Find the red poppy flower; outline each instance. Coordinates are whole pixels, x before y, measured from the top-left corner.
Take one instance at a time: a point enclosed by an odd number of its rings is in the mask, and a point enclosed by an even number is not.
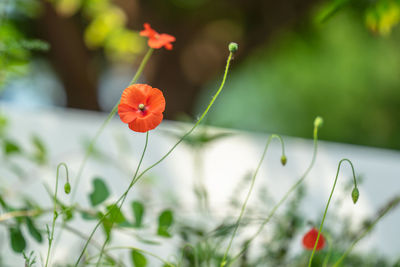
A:
[[[173,45],[170,43],[175,41],[177,39],[173,36],[168,34],[164,34],[164,33],[160,34],[153,29],[151,27],[149,23],[144,23],[144,30],[140,32],[140,36],[145,36],[149,38],[148,43],[149,47],[156,49],[158,49],[162,47],[164,47],[168,50],[172,50],[173,46]]]
[[[318,235],[318,231],[316,228],[312,228],[311,230],[304,235],[302,242],[305,249],[309,250],[313,250]],[[321,234],[320,235],[316,249],[316,250],[320,250],[324,247],[325,243],[325,239],[321,232]]]
[[[163,112],[165,108],[165,99],[161,91],[158,89],[145,84],[132,84],[123,91],[118,109],[118,113],[122,122],[127,123],[130,129],[137,132],[146,132],[155,128],[160,124],[163,118]]]

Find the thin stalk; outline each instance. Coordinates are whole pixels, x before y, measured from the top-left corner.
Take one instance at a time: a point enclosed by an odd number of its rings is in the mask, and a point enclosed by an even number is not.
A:
[[[313,153],[311,161],[308,167],[304,173],[299,179],[286,193],[282,198],[273,208],[266,218],[262,223],[255,234],[246,242],[243,249],[235,256],[231,259],[229,266],[234,262],[246,251],[249,246],[261,232],[265,226],[271,219],[275,214],[279,207],[285,202],[292,192],[296,190],[299,185],[303,182],[311,170],[315,163],[317,155],[318,149],[318,130],[322,123],[315,123],[319,117],[318,116],[314,123],[313,138]]]
[[[96,142],[99,137],[105,128],[118,111],[118,106],[120,102],[119,99],[113,108],[92,139],[87,150],[86,151],[83,159],[77,173],[76,180],[72,193],[71,198],[71,204],[75,199],[77,190],[78,190],[82,174],[87,161],[91,155]],[[154,50],[153,48],[149,48],[142,61],[137,71],[128,86],[134,84],[138,80]]]
[[[381,219],[383,217],[391,210],[396,207],[400,202],[400,196],[397,196],[386,205],[380,212],[376,218],[353,242],[350,246],[333,266],[334,267],[338,267],[345,258],[353,249],[359,241],[365,237],[375,226]]]
[[[283,145],[283,141],[282,138],[278,135],[272,134],[274,135],[269,136],[260,160],[254,173],[252,178],[250,187],[246,196],[245,201],[244,201],[238,218],[235,224],[235,227],[230,239],[228,246],[225,252],[222,260],[220,264],[221,267],[225,266],[227,262],[226,259],[233,242],[233,240],[235,236],[239,226],[245,210],[247,206],[247,204],[255,184],[256,177],[264,159],[270,143],[273,138],[278,138]],[[284,147],[282,144],[282,156],[285,156]]]
[[[66,229],[68,231],[85,240],[87,239],[87,236],[83,233],[76,229],[67,225],[63,225],[59,226],[62,227]],[[93,240],[90,241],[91,245],[99,250],[101,249],[101,245]],[[116,262],[118,266],[125,266],[122,264],[118,263],[116,259],[111,256],[111,255],[106,252],[105,251],[105,255]]]
[[[332,239],[329,235],[325,235],[326,239],[327,239],[328,247],[328,252],[325,257],[323,263],[322,267],[327,267],[328,265],[329,260],[332,253],[333,248],[332,243]]]
[[[45,267],[47,267],[49,262],[51,248],[54,237],[55,225],[56,220],[58,216],[57,209],[57,194],[58,188],[59,174],[59,170],[62,165],[65,168],[66,172],[66,176],[67,184],[69,184],[69,181],[68,168],[66,164],[62,162],[63,163],[58,164],[57,169],[56,177],[56,181],[54,197],[54,201],[53,218],[51,230],[51,232],[49,232],[48,242],[49,242],[46,260]]]
[[[199,266],[198,263],[198,258],[196,250],[192,245],[188,243],[187,245],[186,243],[182,249],[182,254],[181,259],[177,267],[181,267],[184,257],[185,252],[185,248],[188,247],[192,249],[194,253],[195,265],[194,267],[198,267]]]
[[[341,165],[343,162],[347,162],[350,164],[352,171],[353,176],[354,188],[357,188],[357,184],[356,179],[354,168],[352,163],[349,159],[343,158],[345,159],[340,160],[337,171],[333,186],[327,203],[319,229],[318,233],[314,246],[312,253],[310,257],[308,267],[311,267],[312,262],[321,233],[325,219],[326,217],[330,202],[332,198],[334,190],[336,185],[340,170]]]
[[[220,93],[225,83],[233,53],[230,52],[226,65],[224,74],[222,82],[217,92],[213,97],[211,101],[203,113],[191,129],[185,134],[181,138],[178,142],[174,144],[170,150],[159,160],[155,163],[151,165],[137,176],[136,179],[133,179],[129,187],[120,197],[115,203],[116,206],[121,200],[125,198],[129,191],[140,178],[151,169],[160,163],[171,154],[174,149],[190,134],[191,134],[204,118]],[[111,208],[99,221],[94,228],[91,233],[88,240],[85,245],[78,259],[75,264],[77,267],[86,249],[88,243],[101,223],[104,219],[112,210]]]
[[[148,144],[149,132],[146,132],[146,136],[145,145],[138,164],[136,170],[132,179],[132,183],[134,181],[137,176],[139,170],[143,160],[145,153],[147,149]],[[98,260],[96,266],[99,266],[104,249],[110,238],[112,229],[114,225],[115,217],[113,216],[112,215],[111,222],[110,232],[102,246]],[[119,211],[122,207],[122,206],[126,199],[127,193],[122,200],[120,205],[119,205],[118,209]],[[128,191],[132,187],[130,184]],[[112,208],[113,210],[115,206],[112,206]]]

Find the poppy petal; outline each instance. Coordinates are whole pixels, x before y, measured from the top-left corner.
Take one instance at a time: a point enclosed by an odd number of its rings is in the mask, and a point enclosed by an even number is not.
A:
[[[118,107],[118,114],[122,122],[126,123],[130,123],[138,117],[137,109],[130,106],[131,105],[124,104],[120,104]]]
[[[145,101],[147,97],[147,93],[150,89],[151,90],[149,85],[141,84],[133,84],[128,87],[123,91],[120,102],[121,104],[125,104],[129,105],[133,107],[137,107],[137,106]]]
[[[167,34],[164,33],[159,35],[159,39],[163,40],[165,42],[175,42],[176,40],[176,38],[174,36]]]
[[[142,36],[146,36],[147,37],[152,38],[157,34],[159,34],[153,29],[152,29],[149,23],[144,23],[144,30],[140,31],[140,35]]]
[[[159,39],[153,38],[149,38],[148,42],[148,46],[155,49],[158,49],[164,46],[164,41]]]
[[[151,112],[156,113],[162,113],[165,109],[165,99],[162,92],[158,89],[153,87],[150,95],[147,100],[146,105]]]
[[[129,124],[129,128],[134,131],[139,132],[146,132],[155,128],[160,124],[163,118],[163,114],[161,113],[152,113],[147,116],[143,118],[139,117],[130,123]]]
[[[308,250],[313,250],[315,245],[318,234],[318,230],[316,228],[312,228],[311,230],[304,235],[302,242],[304,247]],[[319,238],[318,243],[316,247],[316,250],[320,250],[324,247],[325,243],[325,239],[321,232],[321,234]]]

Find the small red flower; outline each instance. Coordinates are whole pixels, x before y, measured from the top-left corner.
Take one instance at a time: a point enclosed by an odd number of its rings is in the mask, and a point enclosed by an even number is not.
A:
[[[311,230],[304,235],[302,242],[305,249],[309,250],[313,250],[318,235],[318,231],[316,228],[312,228]],[[324,247],[325,243],[325,239],[321,232],[321,234],[320,235],[316,249],[316,250],[320,250]]]
[[[141,36],[145,36],[149,38],[148,43],[149,47],[156,49],[158,49],[162,47],[164,47],[168,50],[172,50],[173,46],[173,45],[170,43],[175,41],[177,39],[173,36],[165,33],[160,34],[153,29],[151,27],[149,23],[144,23],[144,30],[139,32]]]
[[[130,129],[137,132],[146,132],[155,128],[160,124],[163,118],[163,112],[165,108],[165,99],[161,91],[146,84],[132,84],[123,91],[118,109],[118,113],[122,122],[127,123]]]

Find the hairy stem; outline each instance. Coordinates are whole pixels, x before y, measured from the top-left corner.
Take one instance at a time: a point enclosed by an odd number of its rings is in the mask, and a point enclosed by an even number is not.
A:
[[[63,163],[58,164],[57,169],[56,177],[56,181],[54,197],[54,201],[53,218],[51,230],[51,232],[49,232],[48,242],[49,242],[46,260],[45,267],[47,267],[49,262],[51,248],[53,241],[54,237],[55,223],[58,216],[57,209],[57,194],[58,188],[59,174],[59,170],[62,165],[65,168],[66,172],[66,178],[68,185],[69,183],[69,181],[68,168],[66,164],[62,162]]]
[[[313,153],[311,161],[308,167],[304,173],[299,179],[286,193],[282,198],[273,208],[266,218],[255,233],[245,244],[243,248],[239,253],[234,256],[230,262],[229,267],[234,262],[247,250],[249,246],[261,232],[265,226],[271,219],[275,214],[278,209],[287,199],[298,187],[305,179],[308,175],[315,163],[318,149],[318,130],[321,125],[314,123],[313,138]],[[319,118],[317,117],[316,121]]]
[[[231,52],[229,55],[226,65],[224,74],[222,82],[219,88],[209,104],[203,113],[191,129],[185,134],[181,138],[178,142],[174,144],[170,150],[159,160],[140,173],[135,179],[133,179],[129,187],[120,197],[115,203],[115,206],[126,197],[129,191],[140,178],[151,169],[160,163],[171,154],[174,149],[189,135],[190,135],[201,122],[207,114],[209,110],[222,90],[225,83],[233,53]],[[77,267],[86,249],[87,244],[92,237],[99,226],[106,216],[111,213],[112,209],[110,209],[99,221],[91,233],[88,240],[85,245],[78,259],[75,264]]]
[[[334,267],[340,266],[341,263],[345,258],[352,250],[360,240],[364,238],[375,226],[386,214],[394,208],[397,207],[400,202],[400,196],[397,196],[394,198],[387,204],[381,210],[375,220],[371,222],[359,236],[354,240],[350,246],[333,266]]]
[[[71,204],[75,199],[77,190],[78,190],[82,174],[85,166],[88,160],[92,153],[97,140],[108,124],[118,111],[118,106],[120,101],[118,101],[110,112],[105,120],[92,139],[87,150],[86,151],[83,159],[77,173],[76,180],[72,193],[71,198]],[[135,84],[138,79],[143,71],[148,61],[154,50],[155,49],[149,48],[142,61],[137,71],[129,84],[130,85]]]
[[[340,160],[337,171],[333,186],[327,203],[319,229],[318,233],[314,246],[312,253],[310,257],[308,267],[311,267],[312,262],[318,243],[320,237],[324,222],[326,217],[330,202],[332,198],[334,190],[335,189],[340,170],[341,166],[341,165],[343,162],[347,162],[350,164],[352,171],[353,177],[354,187],[357,188],[356,178],[354,168],[352,162],[348,159],[345,158],[345,159]]]
[[[278,135],[272,134],[274,135],[269,136],[260,160],[254,173],[252,178],[250,187],[245,199],[245,200],[242,205],[240,213],[237,220],[235,224],[235,227],[230,239],[229,243],[225,252],[222,260],[220,264],[221,267],[225,266],[227,262],[226,261],[227,256],[232,245],[233,240],[235,236],[239,226],[245,210],[247,206],[247,204],[255,184],[256,177],[264,159],[270,143],[273,138],[275,138],[279,139],[282,144],[282,156],[286,155],[285,154],[283,142],[283,139]]]

